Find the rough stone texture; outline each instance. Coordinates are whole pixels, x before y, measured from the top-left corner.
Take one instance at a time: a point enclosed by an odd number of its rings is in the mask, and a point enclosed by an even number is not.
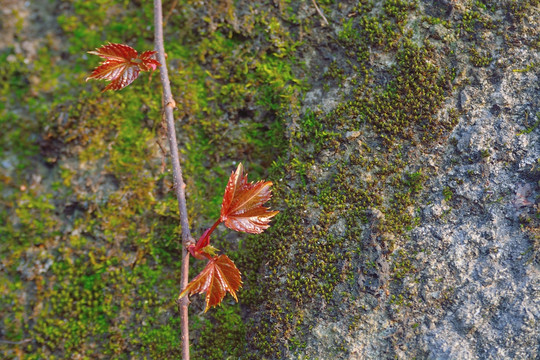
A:
[[[505,12],[498,10],[491,15],[498,28],[484,33],[483,50],[494,57],[488,67],[474,67],[466,55],[471,44],[462,39],[456,41],[456,32],[439,25],[427,26],[427,33],[434,32],[439,40],[451,35],[459,72],[454,82],[461,83],[447,100],[438,116],[443,117],[447,109],[456,108],[460,111],[458,124],[445,139],[417,148],[419,159],[410,163],[425,163],[431,171],[419,202],[420,225],[399,238],[400,249],[412,254],[413,269],[398,285],[386,275],[393,259],[381,252],[373,258],[379,265],[377,290],[357,297],[352,308],[336,299],[340,285],[334,292],[334,310],[319,312],[315,304],[305,316],[311,328],[305,350],[288,351],[283,358],[352,359],[415,358],[438,359],[535,359],[540,357],[540,269],[536,256],[538,245],[523,224],[524,217],[538,217],[540,186],[540,127],[534,126],[540,107],[540,55],[537,47],[527,45],[534,41],[540,19],[538,8],[533,8],[522,23],[513,23]],[[325,113],[332,111],[352,91],[346,81],[342,86],[323,91],[322,86],[311,89],[304,98],[304,109],[317,107]],[[393,293],[399,289],[405,293],[406,302],[404,306],[387,305],[390,299],[384,289],[388,285]],[[359,131],[346,131],[343,135],[348,154],[358,146],[354,140],[361,135]],[[348,315],[360,309],[367,308],[351,331]],[[313,64],[325,49],[315,48],[312,54],[306,53],[306,63]],[[468,2],[458,1],[449,21],[458,21],[460,11]],[[328,171],[314,172],[313,181],[324,182],[328,177]],[[320,213],[308,212],[305,223],[316,224]],[[339,237],[338,222],[329,229]],[[331,60],[343,56],[338,53],[326,54]],[[424,12],[430,9],[426,1],[419,5]],[[320,155],[318,164],[333,158]],[[526,68],[530,64],[538,64],[525,71],[514,71]],[[357,272],[361,274],[362,264],[356,264]],[[366,286],[360,274],[359,287]],[[375,223],[378,216],[374,214],[369,220]],[[375,241],[383,239],[379,233]]]
[[[531,208],[538,197],[538,174],[535,168],[540,152],[538,131],[519,135],[526,125],[524,121],[527,113],[535,113],[538,108],[538,74],[513,72],[514,64],[506,67],[492,70],[496,76],[480,72],[473,73],[475,85],[467,86],[461,92],[461,106],[467,111],[452,134],[457,141],[456,147],[445,150],[439,162],[438,176],[431,180],[431,205],[424,207],[422,224],[412,231],[412,239],[419,248],[423,248],[431,254],[420,261],[421,267],[420,277],[426,279],[426,283],[416,287],[425,309],[418,319],[422,332],[414,345],[425,350],[429,358],[538,358],[538,323],[540,303],[538,264],[532,263],[526,254],[531,247],[528,235],[520,228],[519,215]],[[438,297],[444,292],[451,292],[448,305],[437,311],[433,311]],[[477,156],[484,150],[489,150],[489,156],[475,164],[465,164],[468,156]],[[444,186],[450,187],[456,196],[446,205],[441,191]],[[523,49],[519,53],[533,61],[538,61],[537,52],[530,53]],[[470,94],[465,105],[462,94]],[[465,179],[462,184],[455,183],[457,179]],[[442,218],[445,208],[451,211]],[[452,160],[457,158],[459,163],[454,165]],[[433,279],[443,279],[436,284]],[[501,57],[499,64],[505,60]]]

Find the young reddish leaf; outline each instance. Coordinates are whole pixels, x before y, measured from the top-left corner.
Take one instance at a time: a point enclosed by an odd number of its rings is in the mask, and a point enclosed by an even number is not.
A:
[[[255,183],[247,183],[247,175],[243,174],[244,170],[241,162],[237,168],[236,172],[232,173],[226,188],[223,199],[221,211],[220,221],[224,222],[226,226],[233,230],[242,232],[253,233],[260,233],[269,227],[268,222],[280,211],[269,211],[268,208],[261,206],[271,198],[271,190],[272,182],[268,181],[259,181]]]
[[[127,45],[110,43],[88,53],[97,55],[105,59],[92,73],[86,80],[93,79],[102,79],[112,81],[101,91],[112,90],[119,90],[131,84],[138,76],[140,71],[153,71],[161,64],[152,57],[157,51],[146,51],[139,55],[136,50]]]
[[[211,307],[215,306],[221,303],[227,291],[238,301],[236,293],[242,284],[240,272],[232,261],[225,255],[221,255],[211,259],[201,273],[194,278],[181,293],[179,299],[187,294],[206,293],[205,302],[205,312]]]

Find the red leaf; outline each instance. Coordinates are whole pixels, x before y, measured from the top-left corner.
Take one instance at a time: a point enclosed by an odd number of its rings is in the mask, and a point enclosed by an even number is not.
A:
[[[102,79],[112,81],[101,91],[112,90],[119,90],[131,84],[138,76],[140,71],[153,71],[161,64],[152,57],[157,51],[146,51],[139,55],[136,50],[127,45],[110,43],[88,53],[97,55],[105,59],[92,73],[86,80],[93,79]]]
[[[226,226],[233,230],[242,232],[253,233],[260,233],[269,227],[268,222],[280,211],[270,211],[268,208],[261,206],[271,198],[271,190],[272,182],[268,181],[261,181],[254,183],[247,183],[247,174],[243,175],[244,170],[242,164],[239,164],[237,170],[231,175],[224,194],[221,211],[220,221],[224,222]]]
[[[221,255],[211,259],[201,273],[194,278],[181,293],[179,299],[187,294],[206,293],[205,304],[205,312],[211,307],[215,306],[221,303],[227,291],[238,301],[236,293],[242,284],[240,272],[232,261],[225,255]]]

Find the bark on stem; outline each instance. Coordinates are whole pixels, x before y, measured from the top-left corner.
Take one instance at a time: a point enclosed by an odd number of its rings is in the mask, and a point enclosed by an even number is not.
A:
[[[158,60],[161,64],[160,71],[160,76],[163,89],[163,102],[164,106],[163,110],[166,122],[173,174],[174,187],[178,202],[182,232],[182,254],[181,277],[181,291],[187,286],[189,273],[189,253],[186,247],[189,241],[192,239],[189,227],[181,166],[180,166],[173,111],[176,105],[172,95],[165,56],[163,37],[162,8],[161,0],[154,0],[155,49],[157,53]],[[186,296],[177,301],[181,319],[182,355],[182,360],[189,360],[190,356],[189,351],[189,331],[188,312],[189,298]]]

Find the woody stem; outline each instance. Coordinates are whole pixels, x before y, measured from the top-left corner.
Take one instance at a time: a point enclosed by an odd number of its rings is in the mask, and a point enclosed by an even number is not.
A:
[[[167,133],[169,142],[170,154],[173,172],[174,188],[178,202],[182,234],[182,251],[181,256],[182,260],[180,286],[182,290],[187,286],[189,274],[189,253],[186,247],[191,240],[191,236],[188,219],[182,171],[179,160],[178,148],[173,111],[176,105],[172,95],[166,62],[163,38],[163,26],[162,5],[161,0],[154,0],[154,13],[155,47],[158,59],[161,65],[160,70],[160,74],[163,91],[163,110],[167,126]],[[190,356],[189,349],[189,333],[188,310],[189,301],[187,296],[178,300],[178,308],[180,313],[181,325],[182,360],[189,360]]]

